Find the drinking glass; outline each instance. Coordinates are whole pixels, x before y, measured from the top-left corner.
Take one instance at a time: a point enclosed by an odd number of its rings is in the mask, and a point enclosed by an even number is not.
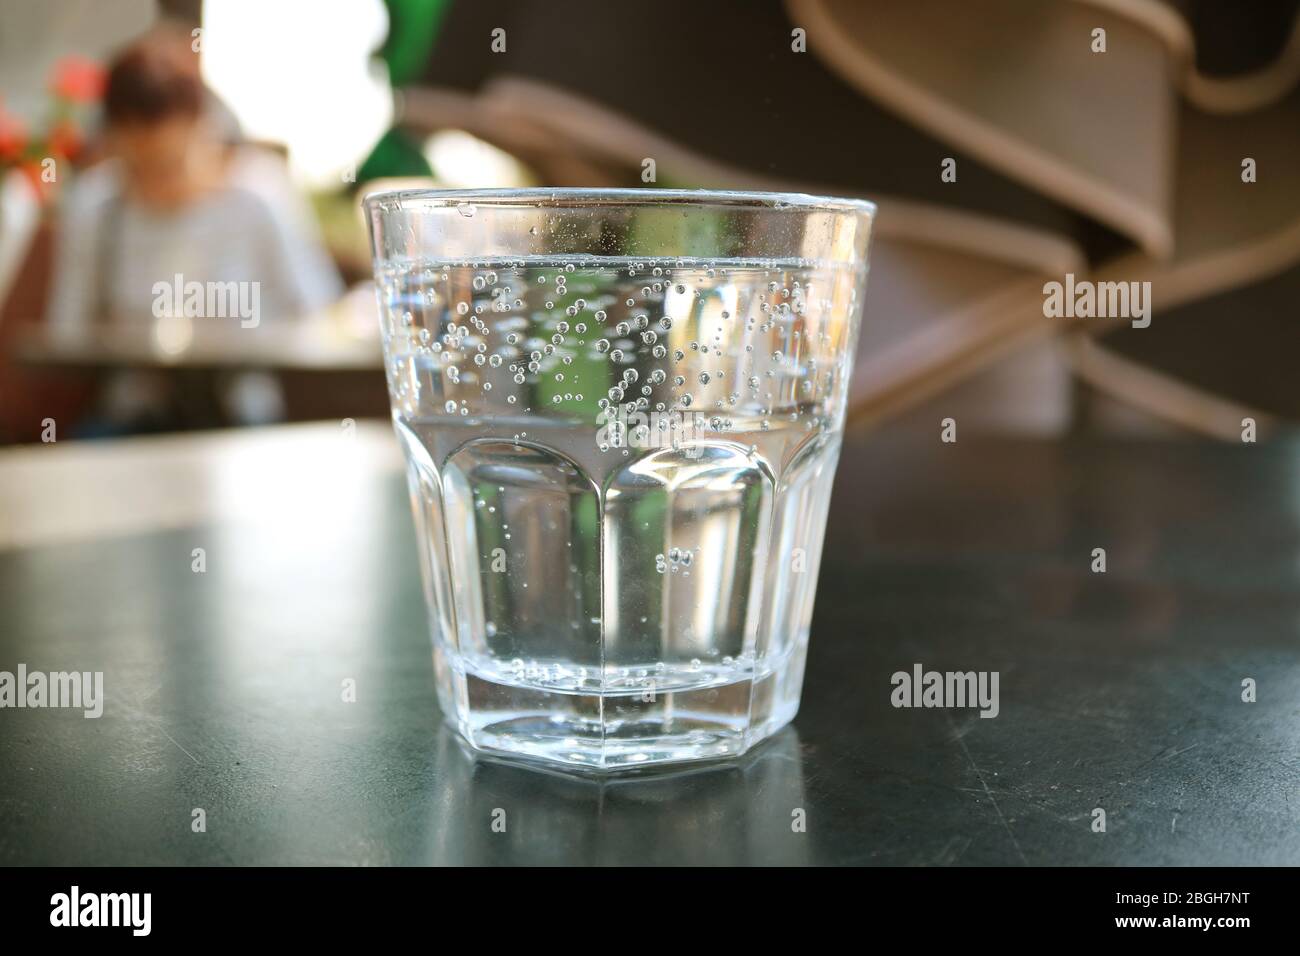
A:
[[[440,705],[448,721],[477,749],[601,770],[738,755],[791,721],[799,704],[816,581],[866,278],[872,203],[792,194],[662,190],[530,189],[469,191],[399,190],[370,194],[364,203],[370,228],[393,421],[406,458]]]

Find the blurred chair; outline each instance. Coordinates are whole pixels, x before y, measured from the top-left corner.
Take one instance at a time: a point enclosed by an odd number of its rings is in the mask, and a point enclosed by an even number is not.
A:
[[[1060,433],[1078,424],[1089,388],[1108,390],[1117,363],[1081,365],[1079,348],[1063,347],[1066,333],[1105,336],[1108,351],[1186,385],[1186,390],[1127,388],[1113,395],[1183,428],[1226,438],[1220,419],[1179,398],[1203,392],[1266,417],[1295,418],[1294,402],[1257,387],[1258,380],[1284,378],[1290,294],[1269,281],[1300,269],[1300,112],[1296,0],[1269,0],[1235,10],[1231,32],[1200,2],[984,0],[978,3],[811,0],[660,4],[658,18],[691,26],[671,34],[631,25],[616,5],[574,0],[565,11],[581,29],[559,29],[550,11],[530,3],[451,4],[422,77],[404,92],[402,122],[418,136],[446,126],[467,129],[553,173],[557,185],[643,184],[644,160],[654,159],[654,185],[791,190],[871,196],[881,205],[851,414],[860,421],[886,421],[962,385],[962,414],[1005,427]],[[1043,285],[1070,272],[1082,279],[1151,282],[1156,311],[1152,328],[1124,330],[1115,321],[1046,319]],[[1213,301],[1219,322],[1199,324],[1199,339],[1173,332],[1196,302]],[[1243,336],[1256,342],[1254,373],[1218,359]],[[484,39],[499,25],[507,29],[507,53],[483,56]],[[1257,160],[1259,181],[1242,182],[1244,156]],[[1195,366],[1236,372],[1198,380]],[[1105,30],[1106,52],[1093,52],[1097,28]],[[1175,362],[1188,348],[1203,356],[1199,363]],[[944,160],[955,161],[955,181],[941,178]],[[804,31],[807,53],[796,52],[795,29]],[[1248,298],[1255,304],[1249,317],[1234,309]]]

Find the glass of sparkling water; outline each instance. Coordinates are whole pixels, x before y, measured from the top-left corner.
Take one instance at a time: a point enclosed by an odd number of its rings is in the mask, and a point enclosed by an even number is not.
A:
[[[406,458],[440,703],[447,720],[476,748],[599,771],[738,755],[790,722],[798,709],[818,568],[865,285],[872,203],[789,194],[659,190],[534,189],[465,191],[397,190],[366,197],[394,425]]]

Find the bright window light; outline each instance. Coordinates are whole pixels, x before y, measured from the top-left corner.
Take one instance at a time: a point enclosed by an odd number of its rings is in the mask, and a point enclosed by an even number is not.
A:
[[[202,60],[205,80],[235,113],[248,137],[286,144],[294,175],[311,186],[341,185],[345,173],[359,164],[392,121],[392,96],[381,64],[375,65],[371,57],[387,35],[387,14],[380,0],[205,0],[203,7]]]
[[[523,187],[531,184],[531,177],[525,167],[514,157],[491,144],[461,130],[444,130],[434,134],[426,141],[423,152],[440,184],[453,188],[500,188]]]

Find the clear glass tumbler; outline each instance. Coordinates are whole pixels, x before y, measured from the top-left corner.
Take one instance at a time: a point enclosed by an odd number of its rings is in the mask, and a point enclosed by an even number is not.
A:
[[[818,567],[866,279],[871,203],[800,195],[704,191],[539,189],[466,191],[399,190],[366,197],[394,424],[406,456],[441,706],[448,720],[476,748],[596,769],[612,769],[737,755],[791,721],[798,708]]]

